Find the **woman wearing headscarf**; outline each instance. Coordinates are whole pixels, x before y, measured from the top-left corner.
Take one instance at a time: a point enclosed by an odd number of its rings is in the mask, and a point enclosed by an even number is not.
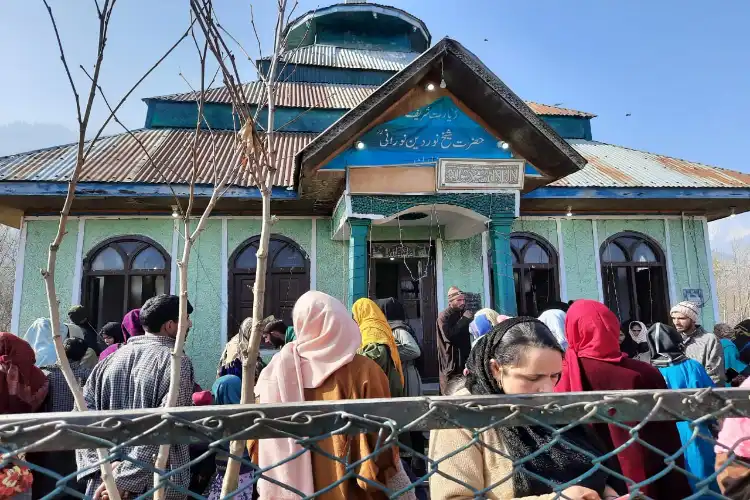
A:
[[[650,362],[650,353],[646,339],[647,337],[647,327],[642,322],[629,320],[622,323],[622,331],[625,332],[621,337],[620,344],[621,352],[627,354],[630,358],[645,362]]]
[[[362,339],[361,345],[358,353],[371,359],[379,365],[388,378],[391,397],[404,397],[404,384],[405,380],[402,368],[401,360],[393,334],[385,316],[375,302],[367,298],[361,298],[354,303],[352,309],[352,315],[360,330]]]
[[[548,309],[539,316],[539,320],[549,328],[564,351],[566,351],[568,347],[568,343],[565,334],[565,322],[566,314],[563,310],[557,309]]]
[[[360,330],[343,304],[334,298],[318,291],[309,291],[302,295],[295,305],[292,314],[297,339],[284,346],[261,373],[256,386],[256,394],[260,403],[265,404],[313,401],[363,399],[389,397],[388,380],[377,363],[357,353],[362,341]],[[397,449],[392,446],[382,446],[383,436],[372,434],[360,434],[352,436],[338,434],[316,442],[317,447],[334,456],[347,455],[346,463],[332,460],[319,453],[304,453],[292,460],[265,472],[265,476],[290,485],[306,495],[325,489],[353,472],[357,476],[341,482],[318,497],[322,500],[383,499],[388,497],[372,483],[394,488],[402,488],[409,485],[408,478],[400,466]],[[297,440],[288,438],[249,441],[248,446],[254,458],[253,462],[264,468],[280,462],[303,450]],[[258,483],[260,500],[300,498],[296,494],[262,479]],[[379,453],[373,454],[379,445]]]
[[[121,345],[126,343],[131,338],[137,336],[144,335],[145,331],[140,321],[140,309],[135,309],[128,312],[124,317],[120,325],[121,337],[114,332],[116,323],[108,323],[102,330],[102,331],[109,326],[110,332],[117,338],[122,338],[120,342],[107,343],[103,336],[101,342],[108,346],[100,353],[100,360],[104,359],[117,350]]]
[[[213,397],[213,404],[218,405],[239,404],[241,399],[242,381],[238,376],[232,375],[225,375],[217,379],[213,384],[211,392]],[[216,453],[216,472],[210,485],[208,497],[211,500],[215,500],[221,498],[221,490],[227,466],[228,458],[226,455]],[[252,483],[253,475],[253,470],[249,465],[241,464],[240,469],[238,488],[242,488],[247,485],[249,485],[247,489],[233,497],[242,500],[252,500],[253,494],[253,487]]]
[[[36,360],[35,353],[29,343],[10,333],[2,332],[0,336],[0,414],[4,415],[35,412],[40,409],[48,392],[48,381],[46,376],[35,364]],[[31,472],[28,467],[14,464],[10,464],[0,470],[0,497],[5,498],[31,498],[31,489],[33,480]]]
[[[242,336],[242,332],[251,332],[253,317],[249,317],[244,319],[241,324],[240,329],[226,344],[221,356],[217,372],[217,378],[227,375],[235,375],[242,379],[242,362],[239,343]],[[255,373],[255,379],[257,382],[260,372],[267,366],[259,354],[256,362]],[[261,321],[261,328],[265,328],[265,325],[274,320],[273,315]]]
[[[54,346],[52,328],[52,324],[49,318],[37,318],[22,337],[31,347],[35,353],[36,365],[38,367],[53,365],[57,362],[57,355]],[[63,340],[67,337],[67,328],[62,324],[60,334]]]
[[[750,373],[750,367],[740,359],[739,352],[734,342],[736,335],[736,331],[728,323],[717,323],[714,327],[714,333],[719,339],[723,349],[725,367],[728,387],[740,385]]]
[[[479,338],[489,333],[494,326],[503,321],[510,318],[509,316],[501,315],[495,311],[489,308],[483,308],[476,312],[472,321],[469,326],[469,330],[472,348],[475,345]]]
[[[114,353],[125,341],[121,324],[114,322],[108,322],[100,329],[99,336],[101,340],[107,347],[107,348],[103,350],[99,357],[100,361]]]
[[[681,346],[682,336],[671,326],[656,322],[647,332],[647,340],[651,353],[651,362],[660,372],[664,378],[669,389],[694,389],[715,387],[714,383],[700,363],[692,359],[686,357]],[[712,443],[713,437],[708,425],[704,423],[698,425],[699,436],[693,437],[694,433],[692,423],[687,421],[678,421],[677,426],[682,444],[686,447],[684,454],[686,469],[696,477],[687,477],[694,492],[698,492],[695,484],[714,473],[715,456]],[[718,492],[718,485],[713,481],[708,485],[711,490]]]
[[[500,427],[485,431],[480,435],[481,443],[475,443],[476,429],[455,429],[435,430],[431,432],[429,457],[433,460],[440,460],[449,455],[454,454],[437,465],[439,473],[429,477],[432,500],[454,500],[475,498],[475,491],[492,487],[486,497],[498,500],[532,498],[542,500],[558,498],[552,487],[579,479],[575,485],[561,491],[566,498],[581,499],[613,498],[624,491],[624,485],[601,469],[589,474],[593,468],[591,455],[599,457],[604,452],[594,445],[596,439],[585,426],[579,425],[565,432],[564,439],[587,451],[582,453],[558,438],[556,433],[543,426]],[[488,334],[480,338],[469,355],[465,388],[457,392],[457,396],[543,393],[552,391],[563,371],[563,352],[558,342],[545,324],[535,318],[519,317],[501,322]],[[542,448],[546,450],[515,470],[514,463],[535,453]],[[537,477],[546,478],[550,484],[540,481]]]
[[[645,389],[667,389],[665,381],[657,369],[646,363],[628,358],[620,351],[619,340],[620,325],[615,314],[604,305],[595,300],[576,300],[567,313],[565,328],[569,347],[565,354],[565,370],[554,392],[570,392]],[[666,467],[665,457],[635,441],[616,454],[624,476],[638,483],[661,474]],[[682,446],[674,421],[661,421],[646,424],[638,432],[639,440],[644,441],[668,455],[675,454]],[[672,471],[660,476],[653,482],[640,488],[640,492],[649,497],[659,499],[684,498],[693,494],[685,477],[677,471]],[[607,451],[613,451],[633,439],[629,430],[615,425],[594,424],[594,428]],[[630,423],[631,428],[637,424]]]
[[[722,495],[734,500],[747,500],[750,496],[750,439],[750,418],[744,417],[725,418],[714,449],[716,456],[715,470],[719,472],[717,479]],[[740,388],[750,389],[750,378],[741,383]]]

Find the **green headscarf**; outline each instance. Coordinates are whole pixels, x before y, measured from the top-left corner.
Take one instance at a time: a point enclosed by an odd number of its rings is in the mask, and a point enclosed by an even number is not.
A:
[[[293,326],[288,326],[285,333],[285,344],[293,341],[296,340],[296,335]]]

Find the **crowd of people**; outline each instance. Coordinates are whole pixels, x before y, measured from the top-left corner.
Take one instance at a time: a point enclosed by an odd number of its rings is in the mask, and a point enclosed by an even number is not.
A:
[[[250,466],[240,467],[238,499],[280,499],[300,497],[280,485],[287,485],[306,496],[322,491],[322,500],[386,499],[383,488],[398,491],[416,485],[401,498],[464,499],[481,494],[488,499],[554,498],[553,485],[559,485],[567,498],[591,500],[625,498],[635,488],[649,498],[711,497],[713,492],[744,500],[750,491],[750,420],[741,417],[696,422],[652,421],[645,423],[584,423],[563,429],[539,425],[474,429],[444,429],[400,434],[396,446],[377,434],[337,435],[315,440],[316,452],[307,452],[291,437],[248,441],[244,454],[262,469],[273,466],[259,478]],[[750,319],[734,327],[719,323],[710,334],[700,326],[700,308],[689,301],[676,304],[670,312],[671,324],[620,320],[604,305],[591,299],[552,304],[538,317],[510,317],[489,309],[469,310],[462,290],[450,287],[447,308],[438,315],[437,335],[440,393],[446,395],[466,396],[645,389],[680,389],[725,386],[750,387]],[[278,350],[266,365],[259,357],[254,376],[256,402],[262,404],[422,396],[423,383],[415,363],[423,351],[403,307],[396,298],[357,300],[350,310],[333,297],[313,290],[300,296],[292,312],[292,326],[274,318],[264,322],[263,339]],[[122,410],[164,407],[170,387],[170,365],[178,329],[179,301],[175,295],[157,295],[116,323],[107,323],[97,332],[80,305],[69,310],[69,321],[60,326],[64,349],[89,410]],[[0,403],[4,414],[75,411],[75,401],[57,362],[50,319],[36,319],[23,337],[0,332]],[[190,356],[182,356],[177,406],[239,404],[243,377],[238,334],[226,344],[211,391],[197,385]],[[206,446],[172,444],[168,461],[171,482],[198,495],[218,499],[227,465],[227,453],[219,453],[195,466],[184,467],[207,450]],[[63,475],[78,474],[69,487],[94,498],[107,498],[94,449],[66,453],[28,452],[25,460]],[[114,463],[115,482],[122,498],[135,497],[151,489],[154,476],[137,463],[153,463],[159,446],[143,445],[123,449],[130,459]],[[0,470],[0,498],[41,498],[56,489],[55,479],[14,463]],[[187,498],[178,488],[169,488],[166,499]],[[240,329],[249,330],[249,317]]]

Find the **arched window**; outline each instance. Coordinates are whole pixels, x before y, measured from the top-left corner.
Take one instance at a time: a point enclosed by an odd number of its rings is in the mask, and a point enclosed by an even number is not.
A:
[[[129,310],[141,307],[144,302],[155,295],[169,292],[170,266],[170,257],[159,244],[143,236],[125,236],[106,239],[89,252],[83,263],[83,304],[88,312],[90,322],[98,329],[106,323],[112,321],[119,322]]]
[[[657,243],[643,234],[632,232],[622,232],[611,237],[602,244],[600,253],[603,291],[606,305],[615,312],[621,321],[632,320],[641,321],[649,325],[655,322],[668,320],[667,299],[667,283],[665,269],[665,259],[661,249]]]
[[[530,233],[511,233],[510,241],[518,314],[526,316],[538,316],[546,307],[549,302],[559,301],[559,281],[558,258],[555,249],[548,242],[537,235]]]
[[[292,240],[279,235],[272,235],[269,244],[263,318],[271,315],[291,325],[292,319],[291,315],[294,304],[300,296],[310,289],[309,259],[300,247]],[[239,330],[240,325],[245,318],[252,316],[254,295],[253,291],[257,262],[256,254],[260,237],[256,236],[246,241],[235,250],[229,261],[229,299],[230,303],[229,336],[234,336]]]

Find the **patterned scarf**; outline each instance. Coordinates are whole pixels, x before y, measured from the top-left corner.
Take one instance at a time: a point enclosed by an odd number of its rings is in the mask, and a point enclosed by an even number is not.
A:
[[[512,479],[514,498],[549,494],[552,490],[551,484],[563,484],[588,473],[593,466],[589,457],[568,444],[571,443],[599,457],[603,452],[591,443],[597,442],[592,434],[582,424],[563,433],[559,437],[546,427],[533,426],[502,427],[497,429],[506,450],[514,464],[535,453],[541,448],[553,443],[545,452],[524,463],[522,467],[514,469]],[[519,317],[506,320],[494,327],[490,333],[481,337],[472,350],[467,361],[467,371],[466,388],[475,395],[505,394],[491,373],[490,360],[495,358],[504,334],[508,331],[525,323],[537,323],[547,329],[543,323],[536,319],[528,317]],[[607,472],[598,471],[587,477],[579,480],[577,484],[595,490],[601,495],[607,483]],[[536,479],[535,475],[545,478],[551,483],[547,484]]]

